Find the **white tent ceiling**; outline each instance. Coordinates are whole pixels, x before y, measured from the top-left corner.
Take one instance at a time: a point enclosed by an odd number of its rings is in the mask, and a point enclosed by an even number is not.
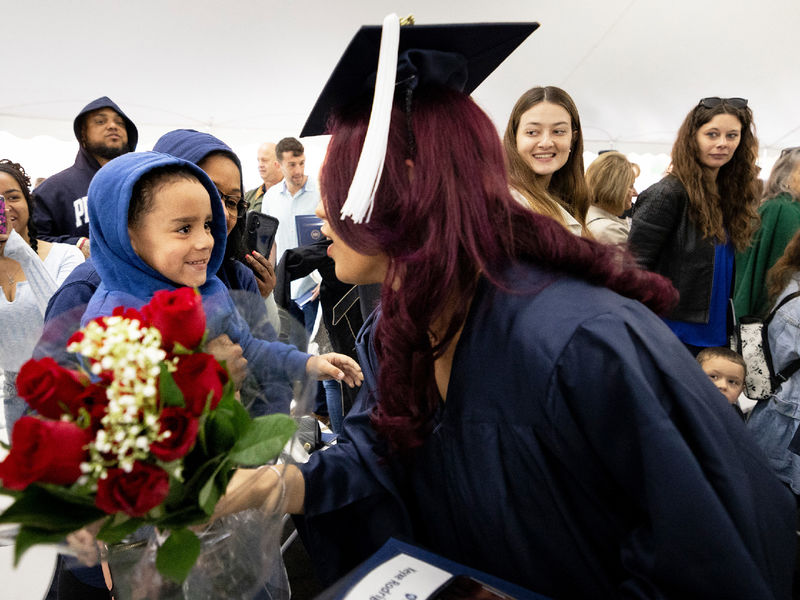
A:
[[[763,152],[774,155],[781,147],[800,144],[800,114],[795,103],[800,96],[796,42],[800,24],[800,0],[669,0],[526,0],[396,1],[188,0],[82,0],[73,2],[0,0],[4,9],[3,48],[6,76],[0,92],[0,131],[26,140],[43,134],[59,139],[73,156],[75,147],[71,123],[78,109],[97,96],[109,95],[140,127],[140,149],[149,149],[160,134],[175,127],[189,127],[213,132],[241,152],[265,141],[296,134],[344,47],[361,23],[380,23],[385,13],[414,14],[418,23],[496,21],[539,21],[541,26],[473,95],[502,130],[513,103],[524,89],[541,84],[560,85],[572,95],[579,107],[588,151],[612,147],[628,152],[668,152],[680,121],[699,98],[714,95],[747,97],[753,109]]]

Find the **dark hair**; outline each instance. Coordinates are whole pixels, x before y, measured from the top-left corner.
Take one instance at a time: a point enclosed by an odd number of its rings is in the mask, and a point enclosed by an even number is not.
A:
[[[163,185],[180,181],[190,181],[200,183],[194,173],[184,166],[173,164],[154,168],[143,175],[135,184],[132,192],[128,210],[128,227],[135,228],[139,225],[143,217],[152,210],[155,195]]]
[[[526,192],[536,200],[546,205],[546,199],[542,200],[542,192],[556,199],[583,225],[590,202],[588,189],[584,180],[583,147],[582,131],[577,107],[567,92],[555,86],[533,87],[520,96],[512,110],[503,139],[510,184],[522,192]],[[541,178],[520,155],[517,149],[517,135],[522,115],[532,107],[543,102],[557,104],[565,109],[570,116],[572,131],[571,151],[566,163],[552,175],[549,185],[545,190]]]
[[[447,89],[420,87],[414,92],[411,119],[416,145],[413,177],[409,177],[407,120],[405,111],[395,102],[383,171],[370,221],[359,225],[338,218],[356,168],[367,129],[369,111],[340,113],[330,120],[331,142],[319,177],[329,225],[352,249],[364,254],[384,253],[390,261],[381,296],[382,316],[375,329],[375,348],[381,364],[378,385],[379,398],[371,416],[373,425],[394,449],[409,449],[422,443],[430,431],[431,419],[440,401],[433,370],[434,359],[442,355],[462,325],[480,276],[507,290],[515,284],[506,280],[508,266],[518,261],[533,263],[558,273],[565,273],[608,287],[624,295],[641,300],[657,312],[665,312],[677,301],[677,293],[666,278],[634,268],[635,259],[619,250],[572,235],[554,220],[530,211],[511,198],[503,167],[503,152],[493,123],[467,95]],[[443,335],[431,342],[430,333],[435,322],[451,311],[452,316]],[[391,284],[399,278],[404,282],[398,290]]]
[[[766,281],[770,306],[774,305],[778,298],[788,285],[794,274],[800,271],[800,229],[794,235],[786,246],[783,254],[768,271],[766,277]]]
[[[292,137],[288,137],[280,140],[276,145],[275,151],[277,160],[282,163],[283,159],[283,152],[291,152],[293,156],[297,157],[302,155],[304,152],[304,147],[300,141]]]
[[[37,231],[33,215],[35,200],[30,190],[30,178],[21,165],[8,159],[0,159],[0,172],[4,172],[12,176],[18,183],[25,199],[28,211],[28,218],[27,229],[30,247],[35,251],[38,251]]]
[[[743,367],[745,377],[747,372],[747,366],[742,356],[732,349],[725,347],[706,347],[697,354],[696,357],[697,362],[701,365],[707,361],[714,358],[722,358]]]
[[[672,172],[682,183],[689,197],[689,207],[691,218],[705,237],[725,241],[729,235],[736,249],[741,252],[749,245],[752,234],[759,222],[757,211],[758,199],[761,195],[756,162],[758,155],[758,145],[752,113],[749,107],[738,108],[726,102],[722,102],[711,108],[699,104],[689,112],[680,128],[672,150]],[[732,158],[720,168],[715,180],[710,169],[703,166],[699,159],[699,149],[696,136],[698,130],[718,114],[731,114],[741,122],[741,138]]]

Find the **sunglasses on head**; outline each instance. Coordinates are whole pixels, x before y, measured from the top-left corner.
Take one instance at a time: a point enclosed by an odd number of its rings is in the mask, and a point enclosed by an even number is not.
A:
[[[705,108],[712,109],[724,103],[735,108],[745,108],[748,104],[748,99],[736,97],[730,98],[708,97],[700,100],[697,106],[702,106]]]

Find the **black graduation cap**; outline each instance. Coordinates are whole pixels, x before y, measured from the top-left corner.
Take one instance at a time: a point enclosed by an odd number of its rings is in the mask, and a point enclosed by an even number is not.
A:
[[[419,83],[439,83],[470,94],[540,25],[535,22],[520,23],[490,23],[401,26],[398,53],[397,85],[409,85],[413,88]],[[301,132],[300,137],[325,134],[330,111],[347,106],[361,97],[373,87],[381,42],[381,26],[362,26],[352,39],[317,100]]]

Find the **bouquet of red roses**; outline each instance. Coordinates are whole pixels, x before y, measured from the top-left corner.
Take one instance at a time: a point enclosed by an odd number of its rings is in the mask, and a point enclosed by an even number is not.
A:
[[[293,418],[280,414],[252,418],[236,399],[234,387],[224,367],[202,350],[205,339],[205,317],[199,292],[190,288],[159,292],[140,310],[117,308],[110,317],[96,318],[70,338],[67,349],[81,357],[82,369],[68,370],[49,358],[28,361],[18,373],[17,391],[38,415],[21,417],[14,426],[9,454],[0,465],[1,492],[15,496],[15,502],[0,515],[0,523],[20,523],[15,546],[16,559],[33,544],[58,542],[71,532],[102,519],[98,538],[110,544],[119,542],[145,524],[171,533],[159,549],[155,565],[164,576],[180,582],[188,575],[200,552],[200,541],[188,527],[207,522],[236,467],[266,464],[275,459],[296,428]]]

